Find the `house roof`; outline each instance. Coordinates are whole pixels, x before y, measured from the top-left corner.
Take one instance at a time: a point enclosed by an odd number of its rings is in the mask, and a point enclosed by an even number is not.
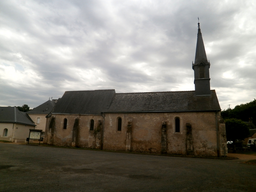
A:
[[[53,113],[53,114],[66,113],[71,114],[69,113],[78,114],[91,114],[100,115],[102,111],[105,111],[110,105],[113,98],[115,94],[115,90],[114,89],[110,89],[108,90],[99,90],[77,91],[66,91],[62,97],[63,98],[59,99],[54,108]]]
[[[36,107],[32,110],[26,113],[31,114],[49,114],[52,110],[55,105],[56,101],[57,100],[49,100],[44,103]]]
[[[212,111],[221,111],[219,104],[216,93],[213,89],[210,96],[196,96],[194,91],[167,92],[155,92],[133,93],[116,93],[112,103],[108,110],[103,112],[110,113],[127,113],[150,112],[196,112],[203,111],[201,112]]]
[[[27,114],[28,113],[19,111],[16,107],[0,107],[0,123],[13,123],[22,124],[26,125],[35,126],[34,122],[33,122]]]

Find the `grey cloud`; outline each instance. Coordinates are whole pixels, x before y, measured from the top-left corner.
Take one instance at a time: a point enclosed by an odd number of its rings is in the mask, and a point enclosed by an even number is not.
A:
[[[118,91],[123,92],[140,91],[140,87],[148,91],[157,91],[174,90],[188,79],[193,81],[193,71],[191,65],[195,55],[197,27],[197,19],[199,15],[205,45],[212,48],[211,52],[207,54],[211,64],[212,87],[218,89],[234,86],[234,89],[254,89],[254,68],[240,69],[236,63],[241,58],[243,59],[253,45],[252,35],[238,34],[233,30],[237,27],[235,19],[237,14],[241,13],[246,6],[236,1],[230,6],[227,2],[217,1],[212,2],[202,1],[193,1],[189,2],[179,1],[81,1],[77,0],[69,1],[58,0],[50,1],[0,1],[1,28],[11,30],[15,34],[25,37],[26,41],[4,39],[0,37],[1,42],[0,49],[0,65],[5,62],[22,64],[24,69],[32,69],[42,78],[41,83],[50,85],[39,90],[34,90],[25,99],[21,89],[5,86],[6,80],[2,80],[1,89],[4,88],[6,94],[12,95],[13,100],[8,100],[6,95],[0,94],[2,99],[0,104],[12,105],[15,100],[24,101],[30,101],[39,105],[42,99],[50,96],[59,97],[66,91],[63,82],[69,82],[78,86],[73,89],[81,89],[114,88]],[[83,71],[88,71],[92,69],[99,69],[103,75],[104,81],[94,82],[87,82],[71,72],[71,68]],[[155,72],[153,76],[145,74],[144,68],[132,68],[137,63],[145,63]],[[221,74],[230,70],[236,74],[238,79],[234,80],[224,79]],[[229,102],[224,93],[220,93],[220,99]],[[22,55],[23,60],[14,57],[14,52]],[[255,59],[251,56],[245,60],[251,64]],[[238,82],[242,79],[247,88],[243,88]],[[236,102],[240,100],[233,98]]]

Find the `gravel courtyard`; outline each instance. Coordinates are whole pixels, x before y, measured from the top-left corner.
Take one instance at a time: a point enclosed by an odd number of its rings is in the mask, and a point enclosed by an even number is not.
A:
[[[50,147],[46,146],[24,145],[0,143],[0,192],[16,191],[37,192],[59,191],[63,192],[70,191],[168,191],[235,191],[256,191],[256,165],[250,165],[242,163],[240,159],[232,160],[209,159],[197,158],[177,157],[122,153],[65,148]]]

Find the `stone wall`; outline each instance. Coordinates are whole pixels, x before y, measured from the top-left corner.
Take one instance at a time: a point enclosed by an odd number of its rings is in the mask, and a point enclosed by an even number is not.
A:
[[[105,114],[105,117],[101,116],[83,115],[54,115],[47,119],[46,137],[44,140],[45,143],[61,146],[71,146],[119,151],[130,151],[146,153],[163,153],[185,155],[208,156],[226,156],[225,124],[219,122],[219,113],[209,112],[194,112],[192,113],[155,113]],[[94,119],[94,129],[90,130],[91,119]],[[66,118],[66,127],[64,124]],[[120,125],[118,119],[121,119]],[[179,126],[177,128],[177,121]]]
[[[226,129],[224,121],[223,123],[222,121],[219,125],[219,130],[220,146],[220,156],[226,156],[228,152],[227,144],[226,133]]]
[[[46,143],[55,145],[60,146],[72,146],[90,148],[102,148],[102,128],[103,116],[94,116],[86,115],[88,116],[76,115],[54,115],[47,119],[47,125],[45,137],[46,137],[44,141]],[[90,130],[90,123],[93,118],[94,122],[94,126],[93,130]],[[64,129],[64,119],[67,119],[66,127]]]
[[[210,156],[217,156],[217,138],[216,113],[212,112],[196,112],[194,113],[141,113],[119,114],[106,114],[105,119],[103,149],[110,150],[128,150],[137,152],[158,153],[180,154],[185,155]],[[175,118],[179,118],[180,124],[180,132],[175,132]],[[121,131],[118,131],[117,126],[117,119],[122,117],[122,127]],[[128,123],[130,123],[131,127],[128,131]]]

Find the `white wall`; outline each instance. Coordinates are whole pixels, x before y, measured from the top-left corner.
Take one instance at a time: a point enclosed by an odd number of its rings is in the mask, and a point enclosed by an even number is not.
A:
[[[24,125],[20,124],[6,123],[0,123],[0,140],[8,140],[14,142],[25,142],[26,138],[28,138],[29,134],[29,129],[34,129],[34,126]],[[7,136],[3,136],[4,130],[6,128],[8,129],[8,133]]]
[[[13,134],[13,130],[14,124],[12,123],[0,123],[0,140],[5,140],[12,141]],[[3,136],[4,132],[5,127],[6,128],[8,129],[8,132],[7,136]]]
[[[46,116],[45,114],[41,115],[43,114],[28,114],[32,120],[35,124],[36,125],[35,129],[42,130],[44,132],[45,132],[46,122]],[[40,119],[38,122],[38,118]]]

